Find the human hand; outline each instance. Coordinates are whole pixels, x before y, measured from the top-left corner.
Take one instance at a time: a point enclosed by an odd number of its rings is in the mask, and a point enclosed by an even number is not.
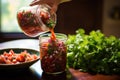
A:
[[[56,12],[57,10],[58,5],[59,5],[61,0],[35,0],[29,5],[31,6],[41,4],[49,4],[47,5],[51,6],[51,12]]]

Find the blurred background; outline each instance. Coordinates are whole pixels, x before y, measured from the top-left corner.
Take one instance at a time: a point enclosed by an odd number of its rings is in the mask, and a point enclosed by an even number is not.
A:
[[[116,37],[120,37],[120,0],[72,0],[72,1],[60,4],[58,8],[57,15],[57,24],[55,28],[55,32],[58,32],[66,34],[75,34],[75,31],[80,28],[86,29],[85,30],[87,35],[90,31],[95,30],[100,30],[107,36],[111,35],[115,35]],[[19,9],[24,6],[28,6],[32,0],[0,0],[0,42],[9,41],[9,40],[24,39],[32,38],[27,36],[23,34],[17,22],[16,14],[18,10]],[[35,37],[35,39],[38,39],[38,37]]]

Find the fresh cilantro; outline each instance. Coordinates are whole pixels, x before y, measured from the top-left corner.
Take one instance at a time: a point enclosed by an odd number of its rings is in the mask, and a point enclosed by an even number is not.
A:
[[[77,30],[75,35],[69,35],[68,37],[67,44],[68,54],[67,56],[68,66],[73,68],[78,69],[81,71],[88,72],[100,73],[109,74],[115,74],[120,73],[120,39],[119,39],[114,36],[107,37],[99,30],[95,31],[91,31],[89,35],[85,34],[85,31],[83,29],[79,29]]]
[[[56,23],[50,18],[47,23],[46,22],[47,27],[52,28],[54,27]]]

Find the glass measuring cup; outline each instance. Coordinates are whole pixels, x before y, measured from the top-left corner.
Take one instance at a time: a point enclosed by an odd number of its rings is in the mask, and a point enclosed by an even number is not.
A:
[[[21,8],[17,13],[17,20],[19,25],[22,30],[26,35],[31,37],[35,37],[43,33],[48,32],[50,28],[54,28],[56,24],[56,14],[54,13],[49,12],[51,11],[51,7],[46,4],[42,4],[42,5],[29,6]]]

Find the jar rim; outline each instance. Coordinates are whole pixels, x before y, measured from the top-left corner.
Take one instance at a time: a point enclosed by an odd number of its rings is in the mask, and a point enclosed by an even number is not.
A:
[[[64,37],[64,40],[67,40],[67,35],[63,33],[55,33],[57,39],[63,39]],[[46,37],[50,37],[51,35],[51,33],[44,33],[39,35],[39,39],[43,37],[45,38]]]

